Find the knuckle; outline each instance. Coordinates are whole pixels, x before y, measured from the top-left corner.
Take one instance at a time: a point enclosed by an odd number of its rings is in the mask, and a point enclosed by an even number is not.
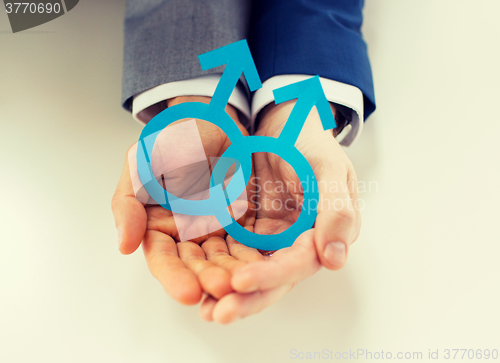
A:
[[[344,208],[337,211],[336,210],[336,215],[337,219],[339,219],[343,221],[350,222],[354,221],[356,217],[356,213],[354,209],[352,208]]]

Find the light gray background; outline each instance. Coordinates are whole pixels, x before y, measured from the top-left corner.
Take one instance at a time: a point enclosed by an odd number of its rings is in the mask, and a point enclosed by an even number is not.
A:
[[[498,103],[500,98],[499,1],[367,0],[365,30],[374,72],[378,107],[358,142],[348,150],[361,181],[377,181],[379,189],[360,195],[366,202],[361,236],[351,250],[347,266],[340,272],[322,271],[302,283],[278,303],[261,314],[226,327],[200,321],[196,307],[183,307],[172,301],[148,272],[141,250],[130,256],[119,255],[110,204],[128,146],[137,140],[141,127],[120,107],[123,1],[83,1],[70,13],[50,23],[15,35],[11,34],[3,8],[0,12],[0,187],[2,194],[0,201],[0,362],[289,362],[291,349],[302,351],[364,349],[395,352],[441,350],[448,348],[500,349],[498,329],[500,325],[499,260],[500,153]]]

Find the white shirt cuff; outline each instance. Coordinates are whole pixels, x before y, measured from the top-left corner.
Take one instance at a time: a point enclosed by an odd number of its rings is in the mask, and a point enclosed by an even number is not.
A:
[[[352,144],[359,136],[362,130],[364,117],[363,94],[357,87],[332,80],[320,77],[320,81],[326,97],[328,101],[346,106],[352,110],[352,120],[337,137],[341,145],[348,146]],[[257,114],[267,105],[274,102],[273,90],[297,82],[302,81],[311,77],[311,75],[301,75],[285,75],[273,76],[264,82],[262,88],[258,89],[254,94],[251,107],[251,124],[253,125]]]
[[[146,91],[134,97],[132,107],[132,114],[135,120],[143,124],[147,123],[158,111],[146,112],[148,108],[162,101],[179,96],[212,96],[220,79],[221,74],[211,74],[190,79],[163,84]],[[328,101],[346,106],[352,110],[352,120],[337,137],[341,145],[350,146],[359,136],[363,127],[364,113],[362,92],[356,87],[336,81],[320,77],[320,81]],[[245,86],[238,82],[228,102],[245,116],[252,126],[259,112],[267,105],[274,102],[273,90],[297,82],[310,78],[310,75],[299,75],[295,74],[274,76],[265,81],[260,89],[255,92],[250,107]]]
[[[147,123],[157,112],[148,113],[144,111],[151,106],[168,99],[180,96],[203,96],[212,97],[221,76],[220,74],[209,74],[190,79],[163,84],[148,90],[134,97],[132,107],[132,114],[134,119],[143,124]],[[232,93],[228,103],[234,107],[244,115],[250,121],[251,115],[247,94],[244,87],[239,82]]]

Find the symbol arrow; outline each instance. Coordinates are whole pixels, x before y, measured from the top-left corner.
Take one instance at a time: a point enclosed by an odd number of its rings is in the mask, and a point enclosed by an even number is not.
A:
[[[242,40],[211,51],[203,54],[199,55],[199,60],[203,71],[220,66],[226,65],[223,73],[212,98],[210,105],[215,108],[224,110],[227,103],[242,73],[244,74],[248,85],[252,92],[262,87],[260,79],[246,40]]]
[[[284,128],[280,134],[279,138],[287,143],[295,143],[313,106],[315,106],[319,114],[324,130],[334,129],[336,125],[330,105],[324,93],[318,76],[314,76],[306,80],[294,83],[280,88],[273,91],[275,99],[275,103],[277,104],[294,99],[298,99],[286,123]]]

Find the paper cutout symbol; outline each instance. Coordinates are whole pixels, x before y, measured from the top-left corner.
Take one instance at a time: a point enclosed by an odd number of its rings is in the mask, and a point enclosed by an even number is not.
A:
[[[318,76],[274,90],[275,103],[281,103],[293,99],[297,100],[284,128],[278,138],[259,136],[244,136],[231,118],[224,110],[228,100],[242,73],[245,77],[250,90],[254,91],[262,86],[246,40],[242,40],[198,56],[203,70],[226,64],[226,66],[209,105],[197,102],[182,103],[166,109],[153,118],[142,130],[137,147],[137,169],[141,182],[151,197],[161,206],[175,213],[194,216],[215,216],[229,235],[242,244],[262,250],[275,250],[291,246],[299,235],[313,226],[317,215],[316,210],[309,210],[303,207],[297,221],[286,230],[278,234],[262,235],[250,232],[237,223],[228,211],[228,207],[242,194],[250,180],[252,168],[252,154],[258,152],[267,152],[276,154],[292,166],[301,183],[313,182],[314,187],[304,189],[304,205],[309,205],[308,201],[318,201],[319,197],[316,178],[312,169],[304,156],[294,146],[306,119],[312,107],[316,106],[325,131],[336,127],[331,109],[322,89]],[[161,131],[174,122],[186,118],[201,119],[212,123],[220,128],[227,136],[231,143],[214,167],[210,179],[209,198],[201,200],[190,200],[177,197],[162,187],[153,172],[151,158],[156,139]],[[228,185],[224,189],[224,179],[229,169],[234,165],[237,160],[239,167]]]

